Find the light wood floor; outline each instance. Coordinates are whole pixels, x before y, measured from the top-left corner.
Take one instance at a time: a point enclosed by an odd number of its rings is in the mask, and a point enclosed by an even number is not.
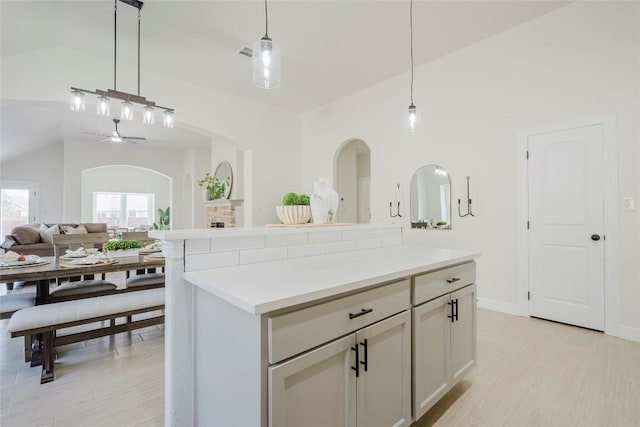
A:
[[[536,319],[517,317],[490,311],[478,310],[478,366],[440,402],[417,423],[416,427],[441,426],[640,426],[640,343],[622,340],[591,331]],[[59,350],[55,382],[39,385],[40,367],[30,368],[22,360],[22,340],[10,338],[6,330],[7,320],[0,323],[0,423],[1,427],[44,426],[163,426],[163,378],[164,350],[163,329],[156,327],[118,336],[114,339],[105,338],[67,346]]]

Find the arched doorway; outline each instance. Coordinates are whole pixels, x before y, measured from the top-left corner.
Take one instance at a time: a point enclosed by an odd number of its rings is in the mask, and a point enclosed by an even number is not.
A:
[[[359,139],[349,139],[337,150],[334,163],[335,186],[340,198],[340,203],[338,209],[338,221],[350,223],[369,223],[371,215],[370,210],[370,186],[371,166],[370,149],[364,141]]]

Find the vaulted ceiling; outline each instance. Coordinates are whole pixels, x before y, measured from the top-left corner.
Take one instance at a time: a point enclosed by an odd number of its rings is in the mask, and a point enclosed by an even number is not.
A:
[[[269,35],[281,46],[283,85],[275,90],[267,91],[254,87],[251,80],[251,60],[237,53],[243,46],[251,47],[264,33],[264,3],[260,1],[171,1],[147,0],[142,10],[142,80],[147,69],[171,78],[297,113],[308,111],[402,73],[409,71],[409,2],[405,0],[377,1],[318,1],[296,0],[269,2]],[[1,54],[3,58],[60,46],[103,59],[105,63],[113,63],[113,1],[16,1],[4,0],[0,2],[1,34]],[[414,46],[416,67],[547,13],[568,3],[557,1],[414,1]],[[77,133],[79,127],[66,111],[55,111],[40,123],[35,123],[32,117],[41,117],[28,108],[43,109],[43,105],[25,105],[2,100],[3,162],[11,153],[6,144],[8,137],[28,135],[35,141],[58,139],[72,128]],[[136,9],[119,2],[118,23],[118,62],[133,65],[136,60]],[[198,135],[184,132],[167,137],[166,146],[183,143],[186,137],[199,142]],[[89,130],[92,124],[90,119],[82,126]],[[131,124],[131,133],[136,131],[136,125]]]

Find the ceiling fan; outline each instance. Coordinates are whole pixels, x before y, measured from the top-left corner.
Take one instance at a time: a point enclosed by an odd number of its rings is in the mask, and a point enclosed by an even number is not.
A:
[[[147,139],[145,137],[123,136],[118,130],[118,124],[120,123],[120,119],[114,118],[113,121],[115,125],[115,130],[112,131],[110,135],[108,134],[99,134],[87,132],[83,132],[86,134],[104,137],[100,142],[106,142],[119,143],[126,142],[136,144]]]

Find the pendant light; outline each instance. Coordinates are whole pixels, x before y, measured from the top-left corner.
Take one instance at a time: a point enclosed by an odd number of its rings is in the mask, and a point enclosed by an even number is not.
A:
[[[114,46],[113,89],[102,90],[98,89],[94,91],[79,88],[71,87],[70,107],[72,111],[80,112],[85,111],[85,94],[95,95],[98,101],[96,112],[99,116],[107,117],[111,115],[111,107],[118,108],[110,103],[112,99],[120,101],[120,120],[134,120],[134,106],[141,106],[143,111],[142,117],[145,124],[155,124],[155,111],[162,110],[164,116],[163,123],[165,127],[171,128],[175,127],[174,116],[174,109],[161,106],[146,98],[140,94],[140,63],[141,53],[140,49],[141,43],[141,10],[144,4],[142,0],[114,0]],[[117,90],[117,19],[119,2],[137,8],[137,95]]]
[[[280,48],[278,44],[274,42],[268,35],[268,13],[267,0],[265,0],[265,35],[258,41],[254,44],[252,60],[253,68],[253,81],[256,86],[265,89],[274,89],[280,86],[281,80]]]
[[[413,47],[413,0],[410,0],[410,47],[411,69],[410,97],[410,106],[408,107],[409,119],[409,129],[411,133],[415,133],[415,129],[417,114],[417,110],[414,104],[413,99],[414,68]]]

